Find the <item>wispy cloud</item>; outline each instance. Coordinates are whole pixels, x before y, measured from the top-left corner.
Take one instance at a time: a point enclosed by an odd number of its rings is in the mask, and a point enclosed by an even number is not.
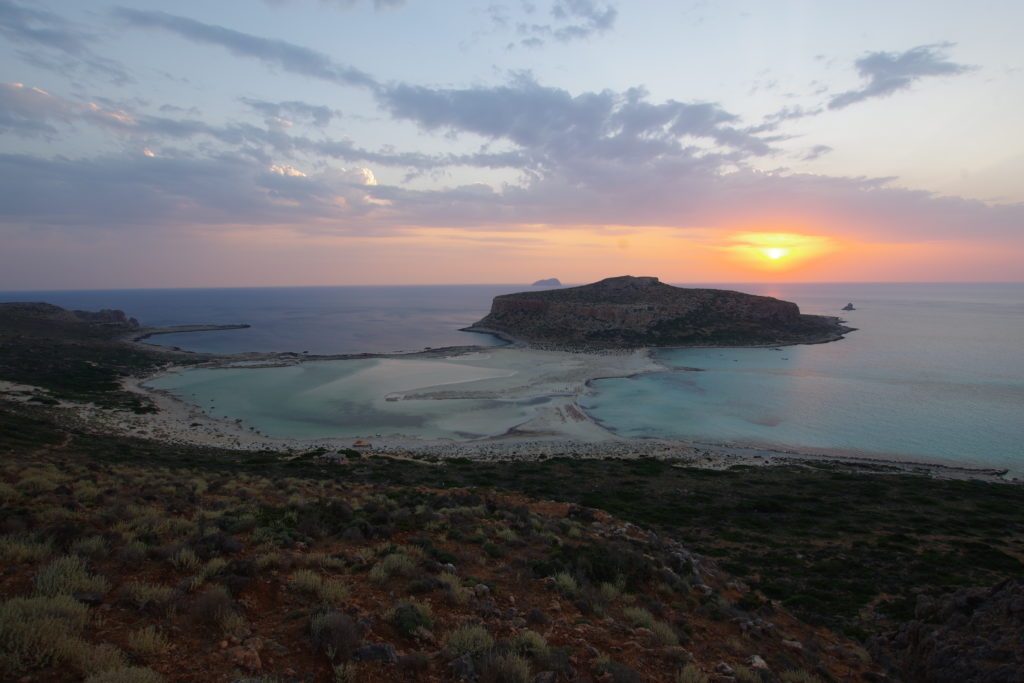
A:
[[[166,30],[196,43],[218,45],[239,56],[254,58],[287,71],[350,86],[377,87],[377,82],[372,76],[356,68],[336,62],[323,53],[284,41],[264,38],[187,18],[158,11],[145,11],[121,7],[114,10],[116,16],[135,26]]]
[[[23,60],[45,69],[64,73],[84,69],[101,74],[118,83],[129,82],[131,78],[122,64],[94,53],[90,46],[95,40],[92,32],[51,12],[35,7],[26,7],[10,0],[0,0],[0,35],[13,43],[23,45],[29,48],[18,53]]]
[[[343,9],[348,9],[358,4],[361,0],[319,0],[319,4],[326,6],[331,6]],[[375,9],[379,10],[404,6],[407,0],[372,0]],[[264,0],[265,3],[272,6],[280,6],[290,4],[295,4],[304,0]]]
[[[527,0],[520,0],[519,9],[526,18],[514,20],[511,7],[496,3],[488,7],[492,24],[499,30],[513,29],[519,37],[518,41],[511,43],[507,47],[540,47],[552,40],[563,43],[586,39],[613,30],[619,12],[612,4],[593,0],[553,0],[543,14],[535,3]]]
[[[244,97],[240,100],[249,107],[267,117],[268,124],[279,126],[290,126],[293,119],[302,119],[308,121],[319,127],[326,127],[339,112],[324,105],[315,105],[298,101],[273,102]]]
[[[956,75],[970,71],[973,67],[945,60],[947,50],[952,47],[953,43],[940,43],[915,47],[902,53],[884,52],[872,52],[855,61],[858,72],[867,82],[863,88],[844,92],[832,97],[828,104],[829,109],[840,109],[870,98],[888,96],[896,92],[910,88],[918,80],[931,76]]]

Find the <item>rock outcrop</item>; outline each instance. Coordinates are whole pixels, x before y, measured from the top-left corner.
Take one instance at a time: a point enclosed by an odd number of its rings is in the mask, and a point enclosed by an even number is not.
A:
[[[904,624],[888,638],[878,638],[871,642],[869,648],[873,656],[907,681],[935,682],[986,681],[1024,681],[1024,579],[1014,577],[990,588],[965,588],[937,599],[919,595],[914,620]]]
[[[851,329],[842,326],[838,318],[801,314],[796,304],[772,298],[724,290],[679,288],[662,283],[655,277],[620,276],[578,287],[502,295],[494,298],[490,314],[466,330],[490,333],[539,346],[612,348],[620,347],[743,346],[825,342],[840,338]]]
[[[98,311],[67,310],[51,304],[42,302],[11,302],[0,304],[0,318],[15,320],[45,320],[68,323],[92,323],[116,325],[131,327],[138,327],[140,323],[134,318],[129,318],[124,311],[115,309],[105,309]]]

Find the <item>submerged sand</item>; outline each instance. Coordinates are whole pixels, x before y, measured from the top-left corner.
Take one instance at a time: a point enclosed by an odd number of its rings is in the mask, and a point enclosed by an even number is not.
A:
[[[357,440],[368,440],[374,453],[402,457],[464,457],[489,460],[525,460],[556,456],[582,458],[605,457],[656,457],[670,459],[686,465],[717,469],[740,465],[772,465],[824,460],[874,468],[880,465],[940,477],[1001,478],[1000,471],[835,452],[825,454],[745,445],[697,443],[681,440],[627,438],[617,435],[591,420],[577,402],[589,390],[588,383],[597,378],[624,377],[666,370],[645,350],[587,353],[502,347],[455,350],[449,354],[436,350],[427,355],[430,363],[424,363],[424,354],[384,356],[374,381],[363,387],[370,400],[394,405],[462,399],[522,400],[533,404],[512,423],[495,423],[491,432],[475,439],[419,438],[405,434],[347,436],[334,438],[281,438],[264,434],[236,419],[219,419],[170,393],[147,386],[157,377],[190,370],[171,366],[156,376],[126,379],[123,387],[153,399],[159,412],[139,415],[74,404],[62,405],[69,419],[96,431],[157,439],[169,443],[299,453],[321,448],[331,450],[350,449]],[[205,367],[234,367],[262,365],[298,365],[312,361],[269,356],[264,362],[223,359]],[[475,415],[451,415],[457,428],[459,420],[475,421]]]

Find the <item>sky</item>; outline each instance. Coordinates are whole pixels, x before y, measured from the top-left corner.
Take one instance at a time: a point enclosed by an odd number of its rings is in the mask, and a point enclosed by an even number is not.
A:
[[[656,276],[667,282],[1020,281],[1024,278],[1024,68],[1024,4],[1018,0],[821,2],[814,0],[178,0],[0,0],[0,290],[392,284],[527,283],[549,276],[577,284],[623,274]]]

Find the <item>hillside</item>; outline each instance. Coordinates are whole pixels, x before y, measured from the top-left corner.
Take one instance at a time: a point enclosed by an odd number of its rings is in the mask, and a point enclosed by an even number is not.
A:
[[[728,346],[814,343],[838,339],[851,329],[841,325],[838,318],[801,314],[796,304],[772,298],[725,290],[679,288],[659,282],[657,278],[621,276],[578,287],[508,294],[495,297],[489,314],[466,330],[493,333],[531,344],[561,347],[672,347],[714,345]]]

